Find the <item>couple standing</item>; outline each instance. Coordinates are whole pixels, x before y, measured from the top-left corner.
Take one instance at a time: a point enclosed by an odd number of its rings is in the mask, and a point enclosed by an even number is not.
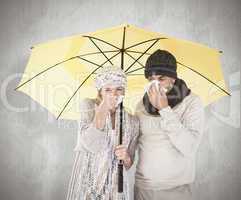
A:
[[[134,200],[191,200],[191,194],[189,184],[193,182],[195,177],[195,164],[196,154],[202,135],[204,115],[203,108],[200,98],[196,95],[192,93],[183,80],[178,78],[176,72],[177,66],[175,57],[171,53],[162,50],[158,50],[147,58],[145,69],[145,78],[150,81],[149,87],[144,95],[142,100],[138,103],[135,116],[131,115],[125,111],[123,115],[123,144],[118,146],[119,115],[120,109],[118,105],[121,102],[125,92],[126,82],[126,77],[124,73],[120,68],[110,67],[105,68],[96,76],[95,83],[98,91],[98,95],[96,99],[86,99],[80,103],[82,113],[80,117],[77,144],[75,148],[76,154],[75,160],[70,181],[67,200],[130,200],[129,191],[128,178],[126,172],[133,164],[135,156],[135,150],[138,149],[138,160],[136,168],[134,192]],[[124,167],[124,185],[122,194],[118,193],[118,160],[122,160]]]

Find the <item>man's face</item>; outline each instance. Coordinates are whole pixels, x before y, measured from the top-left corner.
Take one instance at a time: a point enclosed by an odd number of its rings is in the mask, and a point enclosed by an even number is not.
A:
[[[170,90],[175,82],[175,79],[167,76],[159,75],[151,75],[153,76],[149,76],[148,79],[150,81],[156,80],[159,81],[160,85],[168,90]]]

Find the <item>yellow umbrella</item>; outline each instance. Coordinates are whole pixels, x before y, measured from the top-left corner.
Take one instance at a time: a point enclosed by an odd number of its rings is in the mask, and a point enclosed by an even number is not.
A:
[[[41,44],[35,45],[32,49],[32,53],[22,78],[16,89],[25,93],[46,108],[58,118],[73,119],[78,119],[80,111],[78,106],[81,98],[96,98],[96,90],[93,86],[93,81],[96,73],[105,65],[113,65],[123,67],[128,77],[128,86],[124,106],[132,112],[133,112],[136,104],[143,95],[143,88],[146,83],[144,76],[144,67],[147,57],[152,53],[158,49],[166,50],[172,53],[176,57],[178,64],[177,71],[179,78],[184,79],[193,92],[199,95],[202,99],[205,105],[209,104],[223,96],[228,95],[220,63],[220,52],[203,45],[183,40],[178,39],[165,35],[138,28],[134,26],[125,24],[115,27],[101,30],[96,32],[79,35],[56,40]]]

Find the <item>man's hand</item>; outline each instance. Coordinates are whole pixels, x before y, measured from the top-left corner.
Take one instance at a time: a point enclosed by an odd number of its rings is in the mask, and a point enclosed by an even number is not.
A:
[[[166,94],[163,88],[158,89],[155,84],[152,84],[150,88],[147,93],[150,101],[152,105],[153,106],[159,110],[168,106],[168,102]]]

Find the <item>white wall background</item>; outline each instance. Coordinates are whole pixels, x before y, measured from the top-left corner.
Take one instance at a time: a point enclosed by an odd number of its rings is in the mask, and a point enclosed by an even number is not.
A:
[[[206,108],[206,118],[205,135],[200,149],[198,161],[197,181],[193,186],[193,193],[196,200],[237,200],[241,198],[241,150],[240,121],[240,62],[241,50],[240,46],[241,28],[241,2],[237,0],[168,0],[130,1],[66,0],[0,0],[0,76],[1,88],[0,111],[0,200],[65,200],[69,178],[74,158],[73,149],[76,138],[76,123],[69,121],[56,121],[42,108],[38,105],[33,103],[30,98],[13,90],[20,78],[15,74],[23,72],[30,54],[30,46],[49,40],[118,25],[125,22],[155,31],[205,44],[223,51],[222,64],[226,80],[233,97],[226,97]],[[31,111],[18,113],[13,111],[10,106],[32,108]],[[134,178],[130,173],[130,179]]]

